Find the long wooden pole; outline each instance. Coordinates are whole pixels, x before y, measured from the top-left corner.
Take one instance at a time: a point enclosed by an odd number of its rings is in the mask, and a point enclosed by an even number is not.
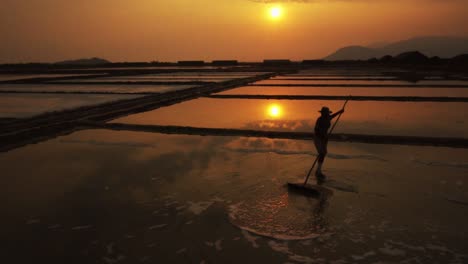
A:
[[[310,175],[314,168],[318,160],[318,156],[317,156],[312,166],[307,175],[303,185],[306,185],[310,177]],[[332,134],[333,131],[341,117],[341,115],[344,113],[340,113],[340,114],[337,118],[337,119],[329,132],[328,137]],[[350,99],[346,100],[344,104],[342,109],[344,109],[346,106],[349,100]]]

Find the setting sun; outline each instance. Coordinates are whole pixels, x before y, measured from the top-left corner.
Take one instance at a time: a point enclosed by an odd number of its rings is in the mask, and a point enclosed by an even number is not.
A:
[[[282,111],[281,107],[275,104],[274,105],[270,105],[268,108],[268,115],[271,117],[280,117],[282,113]]]
[[[274,19],[277,19],[281,17],[283,12],[281,7],[277,6],[270,8],[269,13],[270,13],[270,17]]]

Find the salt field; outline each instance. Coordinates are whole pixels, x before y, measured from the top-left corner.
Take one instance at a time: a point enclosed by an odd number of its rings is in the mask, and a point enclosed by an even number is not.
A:
[[[468,97],[468,89],[464,88],[427,88],[421,89],[408,87],[400,88],[374,87],[313,87],[296,87],[292,86],[259,87],[247,86],[221,92],[217,94],[224,95],[316,95],[349,96],[347,95],[356,96],[402,96],[441,97]]]
[[[195,85],[150,85],[152,86],[144,85],[94,85],[74,84],[70,85],[64,84],[51,84],[8,84],[0,85],[0,92],[16,92],[47,93],[105,93],[116,94],[123,93],[128,94],[135,93],[139,94],[150,93],[162,93],[181,90],[196,87]]]
[[[316,75],[318,76],[310,75],[277,75],[279,76],[272,77],[271,80],[295,80],[316,81],[320,81],[329,80],[333,81],[344,80],[369,80],[373,81],[384,80],[396,80],[399,78],[392,76],[361,76],[339,75],[329,75],[331,76],[323,75]]]
[[[82,76],[86,76],[89,74],[23,74],[0,74],[0,81],[6,81],[21,80],[25,79],[42,78],[48,78],[67,77]]]
[[[175,73],[167,73],[151,74],[147,74],[127,76],[116,76],[111,78],[125,78],[129,77],[134,78],[220,78],[224,79],[233,78],[246,77],[258,75],[265,73],[263,72],[177,72]]]
[[[146,125],[170,125],[200,127],[231,128],[261,130],[309,132],[313,131],[317,114],[324,105],[333,110],[341,109],[343,101],[308,101],[280,100],[211,99],[205,98],[190,101],[164,108],[128,116],[112,121],[118,123]],[[382,102],[351,102],[336,132],[341,133],[379,134],[384,135],[463,137],[468,135],[468,125],[467,121],[468,104],[464,103]],[[278,112],[271,110],[276,108]]]
[[[355,86],[364,85],[369,86],[390,85],[406,86],[419,85],[438,85],[445,86],[449,87],[454,85],[461,86],[466,86],[468,89],[468,82],[455,80],[450,81],[446,80],[424,80],[416,82],[411,82],[399,80],[282,80],[272,79],[270,80],[265,80],[254,83],[253,85],[325,85],[330,86],[351,85]]]
[[[107,78],[86,79],[74,80],[72,81],[74,82],[85,83],[94,83],[123,82],[127,83],[128,81],[129,83],[136,82],[188,82],[192,81],[193,82],[197,81],[206,82],[220,82],[225,81],[231,79],[209,78],[200,78],[196,77],[190,78],[175,78],[171,79],[167,78],[145,78],[119,77],[117,78],[111,77]]]
[[[97,105],[110,102],[131,99],[139,97],[135,95],[92,95],[84,94],[74,95],[52,94],[26,94],[2,93],[0,96],[0,118],[21,118],[32,117],[44,113],[68,110],[85,106]]]
[[[139,75],[142,77],[182,77],[180,78],[189,77],[217,77],[221,78],[230,77],[245,77],[259,75],[267,73],[272,73],[267,71],[255,71],[240,71],[239,72],[233,71],[183,71],[164,73],[153,74],[149,74]]]
[[[0,0],[0,242],[0,264],[405,264],[468,264],[468,1],[285,0],[69,1],[58,0],[32,1]]]
[[[245,78],[257,75],[262,73],[255,72],[251,73],[245,72],[179,72],[181,73],[165,74],[150,74],[127,76],[114,76],[94,78],[81,79],[77,79],[71,80],[72,82],[85,83],[94,83],[119,82],[176,82],[194,82],[198,81],[203,82],[220,82],[227,81],[240,78]]]
[[[468,88],[450,86],[465,82],[457,80],[424,80],[418,83],[437,83],[447,87],[423,88],[382,72],[334,70],[305,70],[286,74],[256,67],[233,73],[221,71],[160,73],[125,75],[111,71],[101,77],[64,80],[0,85],[0,165],[3,170],[0,179],[0,194],[4,217],[0,221],[0,235],[7,242],[5,259],[12,263],[205,263],[335,263],[468,263],[468,252],[465,243],[468,232],[468,118]],[[333,132],[338,138],[330,138],[323,171],[327,178],[316,194],[297,193],[287,188],[287,182],[302,183],[317,156],[313,140],[315,123],[325,105],[335,112],[342,108],[344,101],[331,96],[351,99]],[[305,98],[287,99],[292,96],[323,96],[327,100]],[[168,82],[163,84],[121,84],[117,82]],[[285,97],[280,99],[254,99],[255,95]],[[201,82],[193,85],[179,85],[177,82]],[[313,82],[325,87],[305,87]],[[359,83],[364,87],[339,87]],[[386,87],[390,84],[408,85],[404,87]],[[357,96],[369,96],[365,101],[357,100]],[[233,136],[233,131],[241,131],[243,136]],[[448,98],[460,99],[455,102],[442,101]],[[308,183],[318,183],[313,175]]]
[[[286,181],[301,181],[315,156],[311,142],[254,138],[185,136],[135,132],[115,132],[104,130],[86,130],[1,154],[0,159],[5,177],[1,177],[3,218],[1,228],[2,237],[10,241],[4,249],[19,262],[47,259],[52,262],[70,258],[82,263],[100,259],[130,263],[140,262],[203,263],[230,263],[239,261],[239,251],[250,256],[243,262],[340,263],[403,262],[407,261],[462,263],[468,261],[468,257],[464,243],[468,230],[466,225],[467,181],[467,149],[331,143],[326,173],[341,185],[330,187],[331,195],[321,200],[288,192],[284,185]]]

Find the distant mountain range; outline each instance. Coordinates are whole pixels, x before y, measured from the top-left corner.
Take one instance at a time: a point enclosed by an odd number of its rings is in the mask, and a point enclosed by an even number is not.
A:
[[[373,58],[380,58],[386,55],[394,56],[405,52],[414,51],[418,51],[429,57],[451,58],[460,54],[464,54],[468,53],[468,37],[419,37],[388,44],[384,44],[372,45],[368,47],[360,46],[350,46],[342,48],[323,59],[331,61],[342,60],[367,60]]]
[[[61,65],[69,65],[88,66],[93,66],[98,65],[109,64],[112,62],[99,58],[95,57],[93,58],[81,59],[73,60],[69,60],[58,62],[57,62],[54,64]]]

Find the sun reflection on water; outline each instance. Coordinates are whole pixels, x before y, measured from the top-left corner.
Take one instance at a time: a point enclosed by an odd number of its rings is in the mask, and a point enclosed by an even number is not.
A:
[[[268,106],[267,111],[267,115],[271,118],[280,118],[283,114],[283,110],[281,106],[277,104],[272,104]]]

